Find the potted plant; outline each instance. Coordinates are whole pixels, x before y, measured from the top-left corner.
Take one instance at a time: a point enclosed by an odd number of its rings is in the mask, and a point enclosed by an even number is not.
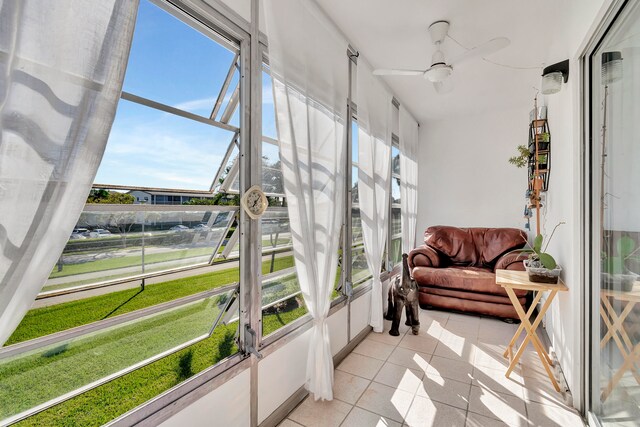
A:
[[[525,167],[528,163],[529,157],[529,149],[524,145],[518,145],[516,148],[519,154],[508,159],[509,163],[514,165],[519,168]]]
[[[543,237],[540,233],[535,237],[533,247],[527,250],[530,254],[527,260],[522,261],[529,276],[529,280],[533,282],[544,283],[557,283],[562,269],[551,255],[545,252],[558,226],[565,223],[560,221],[554,228],[543,250],[542,247],[543,241]]]
[[[634,240],[628,236],[621,236],[615,243],[617,256],[610,256],[605,252],[602,257],[602,263],[601,276],[603,289],[620,290],[626,292],[631,291],[638,276],[627,268],[626,262],[631,259],[636,252],[636,244]]]

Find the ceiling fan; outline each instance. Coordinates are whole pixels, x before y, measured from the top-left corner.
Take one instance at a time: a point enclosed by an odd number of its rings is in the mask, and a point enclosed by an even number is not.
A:
[[[388,69],[378,69],[374,70],[373,74],[378,75],[393,75],[404,76],[421,75],[426,79],[432,82],[437,92],[443,93],[448,91],[444,84],[453,73],[454,66],[466,60],[476,57],[482,57],[507,47],[510,43],[509,39],[504,37],[500,37],[492,39],[487,42],[468,50],[460,55],[447,62],[441,48],[443,42],[448,33],[449,25],[448,21],[440,20],[431,24],[428,30],[432,41],[436,48],[431,60],[431,65],[428,69],[424,70]],[[447,85],[449,90],[452,87]]]

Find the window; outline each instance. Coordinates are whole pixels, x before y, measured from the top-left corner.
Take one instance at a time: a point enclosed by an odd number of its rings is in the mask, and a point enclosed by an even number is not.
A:
[[[358,183],[358,131],[359,129],[357,119],[352,116],[351,129],[351,199],[352,203],[351,214],[351,233],[352,237],[351,246],[351,283],[354,288],[366,282],[372,275],[367,263],[365,252],[359,204]]]
[[[395,266],[402,261],[402,241],[401,214],[400,165],[400,150],[399,150],[397,141],[394,137],[391,153],[391,176],[391,194],[390,207],[389,242],[389,261],[391,266]]]
[[[238,306],[239,259],[222,256],[239,226],[236,219],[239,208],[215,189],[216,172],[228,166],[239,145],[239,45],[200,24],[197,29],[186,24],[185,13],[166,4],[171,14],[147,0],[141,0],[122,97],[95,184],[74,231],[35,304],[0,353],[0,420],[18,419],[35,412],[38,405],[59,405],[31,416],[27,422],[37,425],[103,424],[237,352]],[[272,243],[276,249],[286,244],[283,232]],[[284,263],[278,254],[276,265]]]

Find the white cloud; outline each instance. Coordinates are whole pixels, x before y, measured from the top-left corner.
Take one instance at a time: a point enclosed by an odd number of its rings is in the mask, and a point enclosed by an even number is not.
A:
[[[207,110],[211,111],[213,108],[215,102],[215,98],[201,98],[203,99],[198,99],[187,101],[182,102],[175,105],[173,107],[178,109],[187,111],[202,110]]]
[[[231,139],[232,133],[182,118],[173,117],[168,119],[163,115],[161,120],[141,122],[131,127],[115,122],[104,157],[96,178],[96,182],[112,184],[197,189],[208,190],[219,167]],[[126,121],[131,122],[132,116]]]

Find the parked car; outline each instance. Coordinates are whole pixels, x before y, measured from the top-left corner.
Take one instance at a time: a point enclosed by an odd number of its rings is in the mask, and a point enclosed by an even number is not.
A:
[[[73,229],[72,234],[80,235],[81,236],[88,237],[90,232],[89,231],[87,228],[74,228],[74,231]]]
[[[175,231],[186,231],[190,229],[187,226],[183,225],[179,224],[181,225],[177,225],[170,228],[170,230]]]
[[[111,232],[105,229],[93,229],[89,234],[90,237],[95,238],[101,238],[110,237],[112,236]]]
[[[73,240],[86,239],[86,236],[82,235],[84,234],[76,233],[72,233],[70,236],[70,240]]]
[[[207,224],[203,223],[201,223],[194,226],[194,230],[199,231],[208,231],[210,228]]]

